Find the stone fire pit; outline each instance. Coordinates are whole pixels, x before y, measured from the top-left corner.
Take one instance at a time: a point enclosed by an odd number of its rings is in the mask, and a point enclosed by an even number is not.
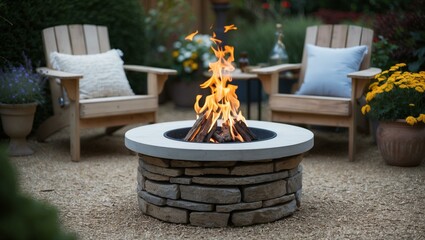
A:
[[[190,128],[195,121],[180,121],[149,125],[131,129],[125,135],[125,146],[139,154],[139,162],[137,182],[137,189],[139,206],[143,213],[167,222],[186,224],[208,227],[244,226],[275,221],[292,214],[296,211],[300,204],[302,184],[302,168],[299,164],[302,159],[302,154],[313,147],[313,135],[309,130],[289,125],[269,122],[253,121],[247,121],[250,128],[265,129],[275,134],[262,140],[246,143],[221,143],[223,144],[185,142],[167,135],[166,133],[177,129]]]

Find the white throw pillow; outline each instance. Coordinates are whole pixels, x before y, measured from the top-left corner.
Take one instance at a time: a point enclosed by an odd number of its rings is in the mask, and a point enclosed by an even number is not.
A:
[[[122,52],[116,49],[112,49],[104,53],[84,55],[72,55],[53,52],[50,55],[52,66],[57,70],[84,75],[80,82],[80,98],[83,99],[105,97],[134,95],[124,71],[123,66],[123,62],[121,58]]]
[[[364,56],[367,52],[367,46],[364,45],[346,48],[326,48],[307,44],[307,64],[304,81],[299,90],[295,94],[302,95],[308,95],[329,96],[351,98],[351,79],[347,77],[347,74],[358,71]]]

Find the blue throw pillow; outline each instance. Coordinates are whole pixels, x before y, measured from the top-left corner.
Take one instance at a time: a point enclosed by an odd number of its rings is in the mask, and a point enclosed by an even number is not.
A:
[[[328,96],[350,98],[351,96],[351,79],[347,77],[347,74],[358,71],[364,56],[367,52],[367,46],[364,45],[346,48],[328,48],[307,44],[307,64],[304,81],[299,90],[295,94],[302,95],[309,95]]]

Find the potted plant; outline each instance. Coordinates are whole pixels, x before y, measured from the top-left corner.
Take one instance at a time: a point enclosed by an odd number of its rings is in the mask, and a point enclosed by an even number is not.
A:
[[[378,147],[386,163],[390,165],[403,166],[416,166],[420,164],[425,157],[424,151],[425,147],[425,70],[418,73],[401,70],[407,65],[403,63],[399,63],[375,76],[375,81],[369,85],[369,90],[366,95],[366,103],[361,109],[363,114],[367,114],[370,118],[379,120],[376,139]]]
[[[34,71],[30,61],[24,54],[25,65],[14,66],[10,64],[0,70],[0,113],[3,130],[10,138],[8,151],[11,156],[31,155],[33,151],[27,144],[26,139],[27,135],[31,132],[37,104],[41,103],[43,100],[43,91],[44,81],[43,77]]]
[[[202,73],[207,70],[210,62],[216,61],[216,59],[211,48],[212,43],[209,35],[198,34],[194,36],[193,41],[185,40],[182,36],[180,39],[173,43],[173,50],[172,52],[173,64],[172,68],[176,69],[178,73],[171,85],[171,90],[170,95],[176,105],[182,107],[189,107],[194,105],[195,101],[196,95],[206,93],[198,86],[206,80]]]

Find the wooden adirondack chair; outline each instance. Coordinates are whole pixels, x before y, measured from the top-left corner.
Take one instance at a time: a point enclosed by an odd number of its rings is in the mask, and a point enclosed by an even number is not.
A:
[[[269,95],[269,107],[271,111],[271,121],[299,124],[347,127],[349,131],[349,142],[348,153],[350,161],[354,161],[355,153],[356,125],[356,117],[360,114],[358,100],[363,95],[365,87],[374,76],[380,72],[380,69],[374,68],[369,68],[372,49],[373,31],[370,29],[357,26],[347,25],[321,25],[308,27],[306,33],[302,63],[298,64],[285,64],[256,69],[252,71],[257,74],[265,90]],[[278,93],[279,73],[285,71],[298,71],[299,76],[298,85],[300,87],[304,80],[306,69],[308,69],[306,47],[307,44],[331,48],[344,48],[362,45],[368,46],[368,52],[364,57],[360,67],[360,71],[349,73],[348,76],[351,80],[351,98],[286,94],[282,94]]]
[[[158,95],[162,90],[165,82],[170,74],[176,74],[175,70],[132,65],[124,65],[124,69],[127,70],[147,73],[148,91],[147,95],[120,96],[88,99],[80,99],[79,88],[79,82],[83,75],[76,73],[69,73],[51,69],[50,53],[54,51],[74,55],[80,55],[102,53],[110,50],[108,30],[105,26],[87,25],[63,25],[47,28],[42,31],[46,61],[48,67],[38,68],[38,71],[49,78],[54,115],[41,124],[37,132],[37,139],[42,141],[66,126],[70,126],[70,144],[71,160],[80,161],[80,130],[86,128],[107,127],[106,132],[111,133],[123,125],[142,123],[151,123],[156,122],[156,115],[158,107]]]

